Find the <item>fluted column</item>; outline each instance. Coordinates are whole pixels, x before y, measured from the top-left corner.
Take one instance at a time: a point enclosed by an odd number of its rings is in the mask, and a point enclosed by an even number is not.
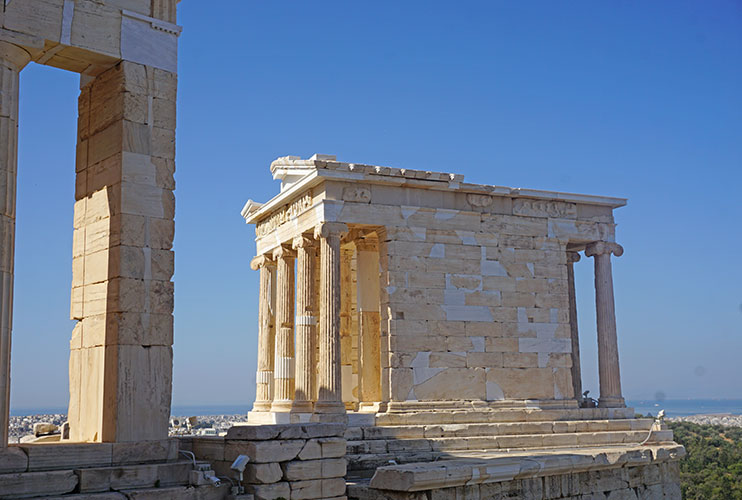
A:
[[[361,403],[375,403],[381,401],[380,333],[380,279],[378,245],[376,240],[367,238],[356,242],[357,260],[357,279],[359,322],[359,391]]]
[[[281,245],[273,253],[277,268],[276,317],[276,333],[274,367],[274,398],[271,409],[280,412],[290,411],[294,396],[295,382],[294,333],[294,264],[295,252],[285,245]]]
[[[353,385],[353,316],[352,312],[353,304],[353,279],[352,264],[355,253],[354,243],[341,245],[340,254],[340,324],[339,330],[340,340],[341,378],[343,390],[342,399],[347,410],[353,410],[357,403],[352,393]]]
[[[343,233],[347,231],[347,225],[340,223],[322,223],[315,228],[315,238],[319,238],[320,242],[321,279],[320,286],[320,320],[318,382],[318,399],[315,405],[313,419],[321,421],[343,421],[347,418],[345,414],[345,407],[342,401],[342,391],[340,361],[340,240]]]
[[[259,306],[259,324],[257,370],[256,379],[256,398],[252,411],[269,411],[273,400],[274,380],[274,356],[275,336],[274,309],[272,293],[272,281],[275,268],[275,262],[268,255],[261,255],[254,258],[251,263],[251,269],[260,271]]]
[[[24,49],[5,42],[0,42],[0,449],[7,447],[10,399],[10,370],[13,297],[16,188],[18,128],[19,86],[19,73],[30,60],[30,55]]]
[[[314,239],[305,236],[299,236],[293,240],[293,247],[297,252],[297,282],[296,305],[296,382],[295,399],[292,407],[292,411],[311,414],[316,392],[315,388],[316,380],[315,372],[316,364],[315,345],[316,326],[315,256],[316,252]]]
[[[575,398],[580,401],[582,397],[581,370],[580,357],[579,334],[578,329],[576,299],[574,273],[574,263],[578,262],[581,258],[578,252],[567,251],[567,258],[568,292],[569,300],[569,319],[571,338],[571,348],[572,366],[571,371],[574,394]]]
[[[600,396],[599,401],[599,407],[625,407],[625,402],[622,396],[618,352],[615,310],[611,262],[610,257],[612,253],[618,257],[623,254],[623,248],[616,243],[599,241],[587,245],[585,253],[589,257],[595,257],[595,285],[598,351]]]

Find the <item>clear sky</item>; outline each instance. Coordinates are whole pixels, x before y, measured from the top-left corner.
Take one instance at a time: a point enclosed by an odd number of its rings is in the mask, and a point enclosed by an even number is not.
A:
[[[742,397],[742,4],[737,1],[574,2],[436,1],[317,2],[187,1],[180,3],[180,75],[177,147],[174,404],[249,404],[254,398],[258,281],[248,263],[255,253],[254,230],[238,214],[248,197],[263,202],[279,191],[267,168],[274,158],[285,155],[335,154],[344,161],[463,173],[470,182],[627,197],[629,205],[616,211],[617,238],[627,252],[613,263],[623,386],[627,398],[653,398],[659,391],[669,398]],[[18,187],[12,403],[13,408],[64,407],[67,402],[68,343],[73,324],[69,319],[76,113],[79,77],[56,69],[32,64],[22,72]],[[578,303],[585,387],[598,394],[592,258],[577,264]]]

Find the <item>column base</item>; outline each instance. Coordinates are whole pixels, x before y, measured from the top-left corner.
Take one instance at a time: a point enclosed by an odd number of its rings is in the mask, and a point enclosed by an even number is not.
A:
[[[271,405],[270,412],[291,412],[294,402],[293,400],[274,400]]]
[[[267,412],[271,410],[272,401],[255,401],[253,405],[252,412]]]
[[[368,412],[379,413],[381,409],[381,402],[360,402],[357,411],[363,413]]]
[[[626,406],[624,398],[620,397],[599,397],[598,402],[598,408],[625,408]]]
[[[312,416],[312,421],[316,422],[331,423],[347,423],[348,419],[346,409],[344,403],[340,401],[325,401],[321,400],[314,403],[314,413]]]
[[[293,401],[291,407],[291,413],[312,413],[314,408],[314,403],[311,401]]]

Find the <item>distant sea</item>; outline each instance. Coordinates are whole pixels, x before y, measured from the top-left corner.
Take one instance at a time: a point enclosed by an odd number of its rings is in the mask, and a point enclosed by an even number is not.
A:
[[[667,399],[663,401],[651,400],[627,400],[627,406],[634,408],[635,412],[645,415],[650,414],[656,416],[659,411],[664,409],[667,417],[675,417],[702,414],[725,414],[742,415],[742,400],[736,399]]]
[[[725,414],[742,415],[742,400],[738,399],[668,399],[663,401],[651,400],[628,400],[627,405],[634,408],[637,413],[656,415],[660,410],[664,409],[667,416],[672,417],[685,416],[699,414]],[[251,408],[251,404],[246,405],[174,406],[171,413],[177,416],[234,415],[238,414],[245,415]],[[11,408],[10,416],[19,416],[39,414],[66,414],[67,408]]]

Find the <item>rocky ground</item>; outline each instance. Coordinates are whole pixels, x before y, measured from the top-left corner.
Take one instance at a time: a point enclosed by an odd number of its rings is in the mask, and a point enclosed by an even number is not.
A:
[[[66,414],[45,414],[45,415],[11,416],[9,424],[9,443],[19,443],[25,436],[33,436],[33,428],[34,424],[43,422],[50,423],[60,426],[66,421]]]
[[[170,435],[212,434],[217,435],[224,434],[233,424],[247,421],[247,415],[215,415],[197,416],[196,425],[190,426],[185,424],[187,417],[173,416],[170,422]],[[37,423],[50,423],[60,426],[67,420],[66,414],[40,414],[24,416],[10,416],[9,437],[9,443],[19,443],[33,438],[33,426]],[[182,425],[175,426],[176,421]]]
[[[681,421],[709,425],[717,425],[731,427],[742,427],[742,415],[696,415],[680,417],[668,418],[667,421]]]

